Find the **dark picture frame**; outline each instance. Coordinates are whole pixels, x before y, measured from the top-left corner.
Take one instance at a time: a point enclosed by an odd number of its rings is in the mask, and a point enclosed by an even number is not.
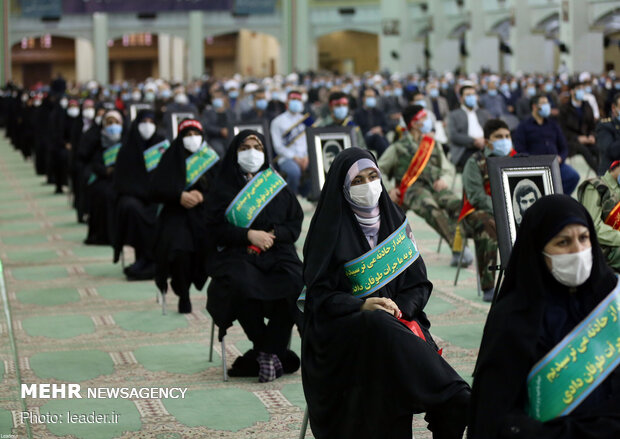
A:
[[[148,110],[153,110],[153,105],[146,103],[133,103],[135,104],[131,104],[129,108],[130,120],[131,121],[135,120],[136,117],[138,112],[145,109]]]
[[[273,146],[272,147],[268,120],[256,120],[254,121],[249,121],[232,123],[229,127],[229,141],[240,132],[247,129],[256,131],[263,134],[266,143],[265,148],[269,159],[271,162],[274,158]]]
[[[506,268],[517,234],[523,212],[541,196],[563,193],[558,158],[553,155],[537,155],[539,156],[515,157],[491,157],[487,159],[493,207],[502,269]]]
[[[306,130],[306,135],[311,183],[309,199],[318,199],[328,171],[331,164],[338,153],[344,149],[352,147],[357,147],[357,138],[355,134],[355,126],[348,126],[344,127],[308,127]]]
[[[171,141],[177,137],[178,133],[178,127],[179,123],[185,119],[194,119],[197,117],[191,112],[180,112],[176,113],[173,113],[170,115],[171,119],[172,137]]]

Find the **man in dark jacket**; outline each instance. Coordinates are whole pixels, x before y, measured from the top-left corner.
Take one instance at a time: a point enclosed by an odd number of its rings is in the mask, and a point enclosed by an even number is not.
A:
[[[596,140],[600,155],[599,170],[599,175],[603,175],[609,167],[613,161],[620,160],[620,92],[616,93],[612,102],[610,118],[602,119],[596,128]]]
[[[375,151],[378,157],[388,148],[389,142],[385,136],[389,129],[385,114],[377,108],[377,100],[375,90],[371,88],[366,88],[364,92],[363,106],[354,113],[354,123],[359,126],[364,136],[367,147]]]

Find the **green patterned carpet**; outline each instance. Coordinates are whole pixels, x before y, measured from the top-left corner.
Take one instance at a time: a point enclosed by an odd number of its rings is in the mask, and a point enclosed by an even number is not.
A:
[[[152,282],[125,282],[120,265],[111,264],[111,248],[83,246],[87,227],[77,224],[66,195],[52,195],[53,188],[34,175],[32,163],[23,161],[2,135],[0,142],[0,257],[3,263],[8,303],[3,300],[0,321],[0,434],[15,434],[20,438],[62,437],[91,439],[98,438],[269,438],[297,438],[305,405],[299,372],[268,384],[260,384],[253,379],[232,379],[226,383],[222,382],[220,345],[216,343],[213,362],[208,361],[211,320],[204,310],[206,299],[204,292],[192,291],[193,315],[176,314],[176,297],[169,297],[169,313],[164,316],[155,300],[156,290]],[[412,216],[414,231],[435,288],[427,310],[432,322],[432,332],[443,349],[445,357],[469,382],[488,308],[477,295],[474,269],[463,270],[457,287],[452,286],[456,269],[449,267],[450,252],[445,243],[437,254],[438,237],[422,220]],[[81,383],[82,389],[98,387],[180,387],[188,389],[183,399],[20,399],[19,383]],[[63,414],[118,413],[118,423],[99,424],[59,423],[22,423],[20,413],[25,410],[37,414]],[[229,364],[251,346],[240,327],[235,326],[227,337],[226,355]],[[421,417],[417,415],[413,427],[416,438],[430,438]],[[301,250],[313,208],[305,203],[304,232],[298,244]],[[299,353],[300,341],[296,333],[291,347]]]

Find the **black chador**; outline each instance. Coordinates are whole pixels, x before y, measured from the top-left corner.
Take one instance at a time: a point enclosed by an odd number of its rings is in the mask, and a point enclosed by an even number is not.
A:
[[[114,262],[117,262],[124,245],[133,246],[136,256],[136,262],[125,269],[125,273],[129,279],[142,280],[152,278],[154,274],[154,265],[152,252],[155,235],[155,225],[158,206],[149,200],[149,176],[145,165],[144,150],[165,140],[163,136],[154,131],[147,133],[151,136],[145,139],[138,126],[144,122],[154,124],[154,113],[150,110],[142,110],[137,115],[130,127],[129,132],[118,154],[115,166],[113,185],[117,198],[115,206],[114,241]]]
[[[204,202],[208,191],[213,182],[213,176],[217,169],[217,163],[188,187],[186,160],[193,154],[184,145],[183,139],[186,135],[203,134],[199,123],[194,120],[195,124],[186,126],[179,130],[179,134],[162,157],[156,169],[151,172],[151,201],[164,204],[157,218],[154,253],[156,266],[155,281],[160,291],[166,294],[169,277],[173,291],[179,296],[179,312],[186,313],[191,312],[191,303],[189,299],[189,290],[192,282],[197,289],[201,290],[207,280],[206,260],[208,231],[206,225],[206,206]],[[203,201],[191,207],[185,207],[180,203],[183,193],[191,193],[195,191],[200,192]]]
[[[214,186],[207,200],[209,235],[214,239],[215,253],[209,257],[210,273],[213,279],[208,291],[207,309],[220,329],[220,337],[236,318],[255,347],[230,370],[233,375],[259,375],[260,380],[271,380],[277,377],[270,375],[274,367],[277,375],[297,369],[299,365],[297,357],[287,347],[297,313],[294,303],[302,287],[301,271],[302,267],[294,245],[301,231],[303,212],[294,194],[286,186],[263,208],[249,228],[236,226],[226,219],[225,212],[230,203],[245,186],[253,175],[268,168],[269,162],[265,151],[261,160],[253,163],[259,168],[251,170],[241,168],[239,150],[249,143],[265,145],[263,136],[255,131],[244,130],[233,139],[222,161]],[[249,230],[267,232],[276,236],[271,247],[257,253],[248,236]],[[268,374],[260,376],[256,359]],[[269,323],[265,326],[264,317],[269,318]]]
[[[586,209],[575,200],[565,195],[554,195],[540,198],[524,215],[507,267],[505,280],[487,319],[475,371],[472,392],[472,414],[467,437],[474,439],[516,438],[567,439],[620,439],[620,369],[616,368],[598,387],[568,414],[543,422],[534,419],[527,414],[528,399],[527,384],[528,375],[536,363],[556,347],[616,286],[618,279],[606,263],[598,242],[592,220]],[[589,278],[582,285],[572,288],[559,283],[549,271],[542,252],[547,243],[569,224],[579,224],[588,228],[592,252],[592,265]],[[560,391],[557,398],[564,398],[564,393]],[[576,374],[575,380],[583,377]]]
[[[380,175],[373,154],[358,148],[348,148],[339,154],[331,166],[304,245],[304,281],[307,286],[302,345],[302,379],[313,434],[318,438],[412,438],[412,414],[424,412],[434,437],[461,439],[466,424],[469,386],[440,355],[429,331],[430,324],[424,312],[432,290],[422,258],[414,259],[386,284],[373,291],[370,287],[366,296],[354,296],[351,282],[345,274],[344,264],[354,260],[371,250],[371,241],[375,248],[404,224],[405,215],[390,199],[384,187],[374,205],[362,206],[354,202],[349,192],[352,183],[363,170],[375,170],[380,181]],[[382,309],[362,311],[361,307],[371,298],[381,298],[398,308],[389,313]],[[399,310],[403,319],[417,324],[418,336],[396,318]],[[413,235],[409,234],[409,246],[415,243]]]

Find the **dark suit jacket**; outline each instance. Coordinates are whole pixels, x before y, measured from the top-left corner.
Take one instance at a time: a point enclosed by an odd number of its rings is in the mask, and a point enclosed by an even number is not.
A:
[[[570,101],[560,107],[559,121],[564,134],[569,144],[578,142],[577,137],[581,135],[589,135],[594,134],[595,128],[595,120],[591,106],[584,100],[581,105],[582,117],[580,118],[577,110]]]
[[[354,114],[354,121],[360,128],[363,134],[366,135],[370,129],[376,126],[380,126],[383,130],[384,135],[388,132],[389,128],[385,115],[382,111],[377,108],[366,109],[362,107],[356,110]]]
[[[449,112],[448,123],[448,137],[450,145],[450,150],[449,159],[458,168],[462,168],[469,157],[477,150],[474,146],[474,139],[468,135],[468,121],[466,112],[461,108]],[[491,117],[486,110],[479,108],[475,110],[480,124],[483,129],[485,124]]]

